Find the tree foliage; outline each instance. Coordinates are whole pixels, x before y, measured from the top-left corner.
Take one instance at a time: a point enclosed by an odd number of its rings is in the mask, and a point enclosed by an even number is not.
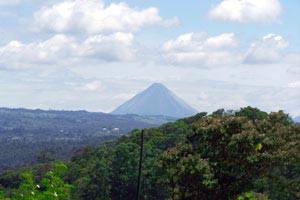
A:
[[[288,115],[281,111],[268,114],[255,108],[248,107],[236,112],[221,109],[210,115],[203,113],[155,128],[149,129],[144,132],[144,150],[142,168],[140,199],[147,200],[198,200],[205,199],[224,200],[228,199],[249,200],[284,199],[295,200],[300,198],[300,125],[294,123]],[[18,173],[10,172],[0,174],[0,190],[5,191],[0,195],[12,198],[13,192],[28,191],[21,194],[31,195],[32,190],[36,194],[44,195],[45,191],[55,192],[45,184],[57,180],[56,189],[57,194],[67,194],[59,199],[88,199],[132,200],[136,197],[141,131],[136,129],[130,136],[123,136],[117,140],[109,142],[97,148],[87,148],[80,151],[67,163],[68,169],[66,173],[54,173],[52,178],[49,170],[55,172],[52,164],[48,162],[38,167],[27,169]],[[38,190],[34,188],[37,183],[42,185],[43,190]]]
[[[53,166],[53,171],[49,171],[45,173],[42,179],[38,182],[36,181],[37,177],[35,177],[35,171],[30,170],[20,173],[23,179],[18,188],[6,193],[9,197],[4,199],[28,200],[66,200],[71,198],[71,189],[73,186],[64,182],[64,181],[61,177],[66,173],[68,169],[66,165],[61,163],[55,163]]]

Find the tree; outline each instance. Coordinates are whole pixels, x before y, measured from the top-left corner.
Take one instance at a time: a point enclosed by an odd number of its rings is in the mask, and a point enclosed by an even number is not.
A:
[[[112,165],[111,188],[111,198],[118,200],[120,199],[125,200],[131,200],[135,198],[136,191],[137,187],[138,171],[139,151],[139,147],[137,144],[130,142],[126,143],[122,143],[117,146],[115,150],[114,159]]]
[[[95,150],[88,151],[84,154],[76,158],[73,158],[73,162],[69,164],[70,168],[68,178],[71,182],[72,180],[76,186],[75,190],[74,188],[72,199],[79,199],[88,200],[92,199],[97,200],[109,200],[110,198],[111,184],[110,186],[111,167],[113,156],[111,149],[110,149],[105,146],[102,147]]]
[[[71,188],[74,186],[65,183],[61,177],[65,174],[67,170],[67,166],[61,163],[56,163],[53,171],[47,172],[41,182],[37,183],[34,178],[34,171],[27,171],[22,174],[24,180],[17,190],[15,190],[14,195],[11,199],[24,200],[67,200],[71,199]]]
[[[240,111],[236,112],[235,115],[238,116],[242,116],[246,117],[254,122],[258,120],[268,119],[266,118],[268,118],[268,114],[267,113],[262,111],[257,108],[255,108],[248,106],[249,107],[241,108]]]
[[[212,169],[209,164],[208,160],[203,159],[202,157],[193,150],[192,146],[187,144],[188,145],[180,145],[176,147],[169,149],[163,153],[160,160],[158,164],[162,172],[160,181],[169,188],[168,190],[170,198],[173,200],[177,199],[188,200],[198,199],[197,200],[205,199],[206,193],[217,183],[213,176]]]
[[[299,156],[300,130],[296,126],[290,123],[288,116],[281,112],[271,114],[265,119],[254,121],[245,117],[227,116],[214,115],[203,119],[197,122],[192,124],[192,130],[187,137],[187,144],[182,144],[175,148],[171,148],[164,153],[160,162],[166,182],[173,191],[177,192],[177,198],[173,196],[173,199],[190,199],[182,191],[190,191],[189,194],[194,194],[192,187],[196,185],[197,189],[194,190],[202,194],[200,199],[232,199],[243,193],[253,189],[253,182],[259,178],[269,176],[271,171],[276,169],[282,172],[283,166],[291,166],[292,163],[297,163]],[[217,184],[204,185],[191,184],[188,180],[189,175],[194,173],[198,165],[207,166],[206,171],[199,171],[198,175],[199,179],[198,183],[205,181],[207,177],[210,177],[209,182]],[[188,171],[181,178],[180,173],[183,169]]]

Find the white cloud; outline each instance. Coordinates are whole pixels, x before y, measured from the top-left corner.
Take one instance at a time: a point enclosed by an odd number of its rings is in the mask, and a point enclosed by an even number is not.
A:
[[[249,44],[249,47],[242,46],[238,44],[238,39],[234,33],[226,33],[216,36],[210,36],[206,33],[187,33],[177,37],[176,39],[165,42],[162,47],[162,54],[165,61],[169,64],[184,66],[193,66],[206,68],[211,67],[224,66],[222,67],[236,66],[255,65],[258,67],[265,65],[276,64],[281,64],[286,71],[288,67],[290,71],[299,71],[300,67],[299,62],[300,58],[298,53],[290,53],[286,50],[289,46],[289,42],[282,36],[271,33],[264,36],[260,39]]]
[[[66,35],[56,35],[45,41],[26,44],[18,41],[12,41],[4,46],[0,47],[0,65],[4,66],[7,68],[22,68],[31,67],[32,65],[66,63],[71,66],[73,62],[84,62],[88,59],[94,59],[100,61],[114,62],[115,61],[130,61],[134,59],[135,51],[133,47],[132,48],[133,35],[129,33],[116,33],[109,35],[97,35],[91,36],[82,41]]]
[[[288,87],[293,88],[300,88],[300,81],[296,81],[298,82],[293,82],[288,84]]]
[[[113,33],[115,34],[107,35],[97,35],[91,36],[85,40],[81,47],[80,52],[80,56],[103,60],[108,61],[131,61],[134,59],[135,55],[135,50],[133,46],[132,45],[134,37],[131,33]]]
[[[209,14],[211,18],[221,20],[227,21],[231,21],[243,23],[267,23],[275,21],[282,12],[282,6],[278,0],[224,0],[212,9]]]
[[[41,42],[37,42],[26,44],[19,41],[12,41],[6,45],[0,48],[0,64],[7,66],[7,67],[18,68],[26,67],[27,64],[34,63],[40,63],[47,64],[57,60],[62,59],[66,57],[70,57],[72,53],[77,49],[74,38],[67,37],[63,35],[56,35],[48,40]]]
[[[92,34],[120,32],[135,32],[145,26],[154,25],[170,26],[179,23],[177,18],[165,20],[161,17],[157,8],[153,7],[143,9],[131,8],[125,3],[113,3],[107,6],[105,4],[103,0],[65,0],[65,1],[55,4],[50,7],[44,7],[35,13],[34,16],[36,29],[44,31],[48,31],[56,33],[67,33],[82,32]]]
[[[101,88],[102,84],[100,81],[95,81],[87,83],[83,86],[84,91],[85,90],[92,91],[98,90],[97,89]]]
[[[235,63],[239,61],[239,56],[234,55],[234,47],[236,47],[238,42],[237,39],[233,33],[225,33],[214,37],[210,37],[205,33],[188,33],[179,36],[175,40],[171,40],[165,43],[162,48],[164,55],[165,60],[169,63],[179,65],[193,65],[205,67],[212,66],[220,65],[231,64]]]
[[[277,62],[283,58],[283,50],[287,48],[289,46],[289,42],[285,40],[282,36],[274,34],[269,34],[265,36],[259,41],[252,44],[245,56],[244,62],[247,63],[255,63],[253,64],[260,63],[272,63]]]

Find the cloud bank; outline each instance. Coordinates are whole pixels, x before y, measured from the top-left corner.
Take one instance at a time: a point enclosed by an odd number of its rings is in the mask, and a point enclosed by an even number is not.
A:
[[[178,65],[197,65],[201,67],[205,67],[222,65],[227,64],[234,64],[238,58],[234,56],[234,49],[237,45],[238,41],[236,37],[233,33],[226,33],[216,36],[211,37],[206,33],[188,33],[178,36],[176,39],[167,41],[162,47],[162,50],[164,54],[164,58],[168,63]]]
[[[299,56],[287,53],[286,50],[289,46],[289,43],[283,36],[271,33],[264,36],[260,39],[254,42],[251,42],[247,48],[240,46],[238,37],[233,33],[225,33],[215,36],[209,36],[206,32],[200,33],[188,33],[180,35],[175,40],[170,40],[163,44],[162,49],[163,57],[166,62],[173,65],[192,66],[206,68],[210,68],[222,66],[225,67],[246,64],[260,64],[286,63],[284,64],[290,63]]]
[[[125,3],[113,3],[107,6],[105,5],[104,1],[98,0],[68,0],[55,4],[50,7],[44,7],[34,14],[35,28],[36,30],[56,33],[83,33],[94,34],[120,32],[135,32],[146,26],[157,25],[170,26],[179,23],[178,18],[168,19],[164,19],[160,16],[158,8],[152,7],[144,9],[131,8]]]
[[[246,54],[244,62],[247,63],[253,64],[262,63],[269,63],[280,62],[281,60],[284,56],[283,50],[284,50],[289,46],[289,42],[282,37],[282,36],[274,34],[269,34],[265,36],[260,40],[260,41],[252,43],[251,46]]]
[[[4,66],[7,68],[16,68],[14,69],[31,67],[36,65],[43,64],[50,65],[66,63],[71,66],[75,61],[87,61],[87,59],[94,59],[100,61],[113,62],[117,62],[121,61],[125,62],[133,60],[135,56],[135,49],[132,47],[133,35],[129,33],[115,33],[108,35],[94,35],[87,38],[82,41],[71,36],[61,35],[63,34],[56,35],[45,41],[25,44],[19,41],[12,41],[4,46],[0,47],[0,65]]]
[[[282,11],[282,6],[278,0],[224,0],[210,11],[209,16],[213,19],[219,20],[236,22],[243,23],[268,23],[273,22],[277,20]]]

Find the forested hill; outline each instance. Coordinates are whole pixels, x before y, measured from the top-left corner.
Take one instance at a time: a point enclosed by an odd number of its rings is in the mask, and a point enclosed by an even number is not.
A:
[[[102,113],[94,113],[83,111],[50,111],[38,110],[18,109],[0,108],[0,171],[2,170],[25,165],[31,165],[36,162],[38,156],[50,156],[59,159],[67,160],[76,149],[87,146],[97,146],[105,141],[116,138],[129,133],[134,129],[139,129],[143,128],[156,127],[164,123],[175,120],[174,118],[159,116],[118,115],[113,115]],[[52,155],[42,155],[46,153]]]
[[[158,128],[152,128],[144,131],[136,130],[129,136],[124,136],[117,140],[109,142],[97,148],[87,148],[83,150],[66,163],[50,162],[16,172],[6,172],[0,175],[0,200],[2,191],[2,197],[9,197],[13,199],[56,199],[89,200],[93,199],[106,200],[129,200],[136,199],[142,132],[144,133],[143,141],[142,168],[139,199],[158,200],[172,199],[177,200],[280,200],[300,200],[300,125],[296,123],[286,114],[282,112],[265,113],[255,108],[248,107],[236,112],[227,112],[219,110],[210,115],[201,112],[195,116],[179,120],[173,123],[168,123]]]

